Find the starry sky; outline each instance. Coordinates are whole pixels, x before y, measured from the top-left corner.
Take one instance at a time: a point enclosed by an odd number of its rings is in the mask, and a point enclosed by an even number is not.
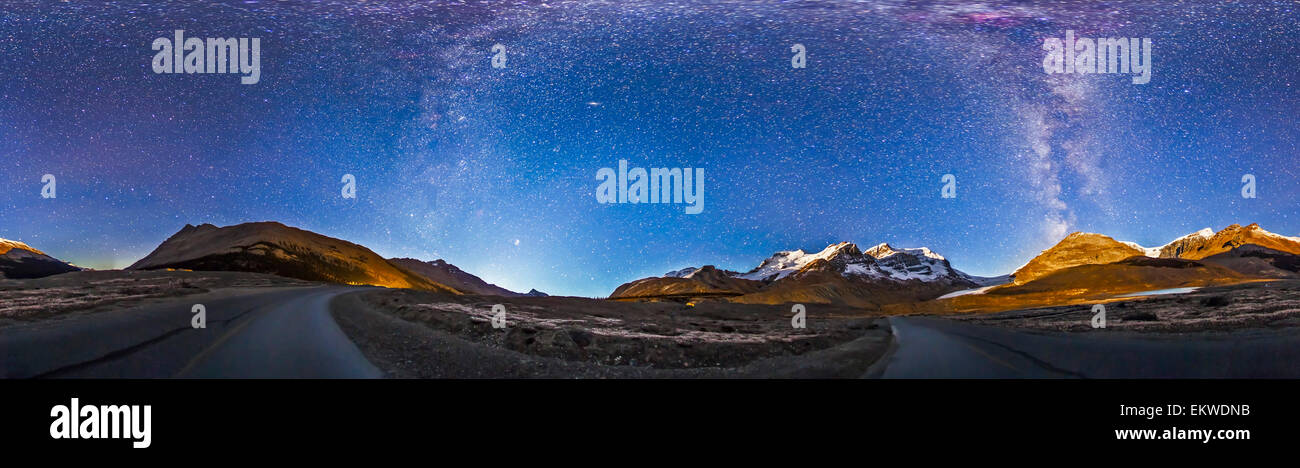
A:
[[[116,269],[131,264],[186,224],[274,220],[364,245],[387,257],[442,258],[507,289],[603,297],[623,282],[696,264],[746,271],[777,250],[817,250],[836,241],[930,247],[970,274],[1005,275],[1071,231],[1098,232],[1152,246],[1205,227],[1256,222],[1278,234],[1299,235],[1300,7],[1295,2],[759,1],[555,1],[540,2],[329,2],[287,5],[253,1],[192,5],[139,2],[4,2],[0,11],[0,234],[83,266]],[[180,28],[190,37],[260,37],[261,83],[241,86],[237,75],[153,74],[150,43]],[[595,172],[622,160],[641,167],[702,167],[706,172],[704,213],[689,216],[680,205],[598,204]],[[1128,75],[1049,75],[1042,70],[1044,37],[1063,37],[1068,28],[1083,37],[1152,38],[1152,81],[1135,86]],[[42,174],[57,176],[57,199],[41,199]],[[1258,198],[1241,198],[1241,176],[1256,174]],[[357,176],[357,198],[340,197],[343,173]],[[940,197],[942,175],[957,176],[957,198]],[[790,68],[794,43],[807,48],[807,68]],[[493,44],[506,46],[506,68],[491,67]]]

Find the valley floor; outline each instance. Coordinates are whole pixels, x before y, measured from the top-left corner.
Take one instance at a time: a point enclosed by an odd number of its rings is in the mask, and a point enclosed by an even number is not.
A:
[[[701,302],[696,308],[679,303],[631,303],[578,298],[506,298],[490,296],[452,296],[404,290],[382,290],[339,297],[333,305],[335,319],[369,359],[392,378],[527,377],[560,378],[591,377],[678,378],[784,377],[803,378],[862,377],[887,351],[893,339],[884,319],[853,309],[824,306],[808,306],[806,328],[792,328],[790,307]],[[492,307],[500,303],[506,309],[506,328],[492,328]]]

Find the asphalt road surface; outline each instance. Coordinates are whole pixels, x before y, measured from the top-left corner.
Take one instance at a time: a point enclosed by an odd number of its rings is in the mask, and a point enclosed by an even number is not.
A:
[[[187,297],[164,303],[56,321],[0,328],[0,377],[11,378],[47,377],[134,378],[376,378],[382,375],[337,326],[329,312],[329,302],[335,296],[364,288],[332,286],[280,289],[219,298]],[[203,303],[207,316],[206,329],[191,327],[193,304]]]
[[[925,317],[895,317],[890,319],[897,341],[897,349],[888,357],[881,378],[1295,378],[1300,377],[1300,332],[1293,330],[1258,330],[1150,335],[1141,335],[1131,332],[1105,332],[1073,333],[1028,331]]]

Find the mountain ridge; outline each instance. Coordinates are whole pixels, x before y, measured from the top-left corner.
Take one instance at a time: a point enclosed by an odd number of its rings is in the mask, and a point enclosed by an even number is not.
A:
[[[965,274],[953,268],[946,259],[927,248],[897,249],[883,242],[864,251],[848,241],[831,244],[819,251],[811,253],[802,249],[778,251],[745,273],[718,269],[712,265],[685,268],[669,272],[663,276],[638,279],[619,286],[609,297],[615,300],[688,300],[692,298],[720,298],[734,302],[770,304],[788,302],[834,303],[871,306],[890,301],[920,300],[937,297],[945,292],[976,286],[989,279]]]
[[[458,294],[456,289],[427,279],[392,264],[364,246],[272,221],[265,221],[218,227],[211,224],[187,225],[160,244],[156,249],[126,269],[145,270],[171,268],[217,271],[252,271],[314,281],[419,289]]]
[[[412,258],[389,258],[388,261],[393,264],[431,280],[454,288],[465,293],[483,295],[493,295],[507,297],[516,297],[525,296],[529,293],[520,293],[489,283],[477,276],[467,272],[439,258],[428,262]],[[536,292],[535,288],[529,292]]]
[[[1243,245],[1255,245],[1290,254],[1300,255],[1300,238],[1283,236],[1265,230],[1255,223],[1245,226],[1232,224],[1217,232],[1207,228],[1179,237],[1159,247],[1144,247],[1136,243],[1119,241],[1103,234],[1080,232],[1071,233],[1056,244],[1040,253],[1023,266],[1012,273],[1015,284],[1022,284],[1062,269],[1083,265],[1113,263],[1132,256],[1142,256],[1154,258],[1174,258],[1197,260],[1229,252]]]
[[[1258,279],[1300,277],[1295,270],[1300,253],[1300,238],[1277,235],[1252,224],[1245,226],[1233,224],[1217,232],[1207,228],[1184,235],[1158,247],[1146,247],[1098,233],[1076,232],[1068,235],[1007,276],[977,277],[957,270],[942,256],[925,247],[898,249],[885,242],[862,251],[852,242],[837,242],[813,253],[802,249],[779,251],[762,260],[755,268],[743,273],[719,269],[711,265],[673,270],[659,277],[642,278],[620,285],[608,298],[615,300],[670,300],[715,299],[737,302],[775,303],[792,302],[836,303],[869,306],[940,298],[951,299],[963,295],[1038,290],[1048,283],[1086,289],[1092,281],[1114,290],[1124,289],[1101,276],[1107,274],[1130,279],[1133,285],[1210,284]],[[1035,282],[1051,276],[1051,282]]]
[[[83,270],[81,268],[53,257],[20,241],[0,238],[0,278],[15,279],[21,279],[38,278],[58,274]]]

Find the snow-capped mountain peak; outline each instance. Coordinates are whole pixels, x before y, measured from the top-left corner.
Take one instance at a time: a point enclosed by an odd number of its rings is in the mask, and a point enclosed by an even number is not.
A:
[[[1148,257],[1159,258],[1163,255],[1162,253],[1167,248],[1171,246],[1176,246],[1181,243],[1196,242],[1201,242],[1212,237],[1217,233],[1208,227],[1180,237],[1163,245],[1156,247],[1145,247],[1137,243],[1129,241],[1120,241],[1121,243],[1142,251],[1144,255]]]
[[[54,258],[22,242],[0,238],[0,278],[37,278],[50,275],[80,270],[81,268]]]
[[[1251,224],[1244,229],[1253,230],[1262,235],[1275,238],[1284,239],[1297,242],[1300,242],[1300,237],[1292,237],[1274,233],[1266,230],[1258,226],[1258,224]],[[1215,233],[1211,232],[1210,234],[1212,235]]]
[[[1164,247],[1180,241],[1192,239],[1207,239],[1212,237],[1215,235],[1215,231],[1211,228],[1207,227],[1192,233],[1177,238],[1155,249],[1160,249]]]
[[[1202,229],[1175,239],[1159,247],[1147,248],[1143,248],[1148,257],[1176,256],[1180,253],[1179,246],[1187,244],[1196,244],[1201,243],[1213,237],[1217,233],[1212,229],[1207,227]],[[1166,249],[1170,252],[1166,254]]]
[[[1276,234],[1263,229],[1257,223],[1244,226],[1233,224],[1217,232],[1207,228],[1181,237],[1159,248],[1159,256],[1194,259],[1199,259],[1229,250],[1243,244],[1255,244],[1284,251],[1292,251],[1300,249],[1300,239]]]
[[[688,267],[678,270],[672,271],[665,274],[664,277],[677,278],[690,278],[700,268],[694,267]]]
[[[864,253],[876,258],[887,256],[895,252],[895,250],[887,243],[881,243],[868,249]]]
[[[898,253],[902,253],[914,256],[926,257],[937,260],[946,260],[944,257],[932,251],[926,247],[910,248],[898,249],[894,248],[887,243],[881,243],[863,252],[877,259],[885,258]]]
[[[747,273],[738,276],[739,278],[760,281],[781,279],[799,271],[808,265],[818,260],[830,260],[843,255],[857,255],[861,253],[855,245],[849,242],[841,242],[828,246],[817,253],[809,254],[801,249],[790,251],[780,251],[762,262],[759,266]]]
[[[831,271],[849,277],[860,277],[900,281],[917,280],[928,282],[943,279],[969,280],[969,276],[952,269],[944,257],[925,247],[897,249],[886,243],[877,244],[864,252],[848,241],[829,245],[817,253],[810,253],[800,250],[778,252],[764,261],[757,268],[736,277],[756,281],[774,281],[805,272],[820,271]]]
[[[19,249],[37,253],[35,254],[46,255],[45,253],[33,248],[22,242],[0,238],[0,254],[4,254],[13,249]]]

